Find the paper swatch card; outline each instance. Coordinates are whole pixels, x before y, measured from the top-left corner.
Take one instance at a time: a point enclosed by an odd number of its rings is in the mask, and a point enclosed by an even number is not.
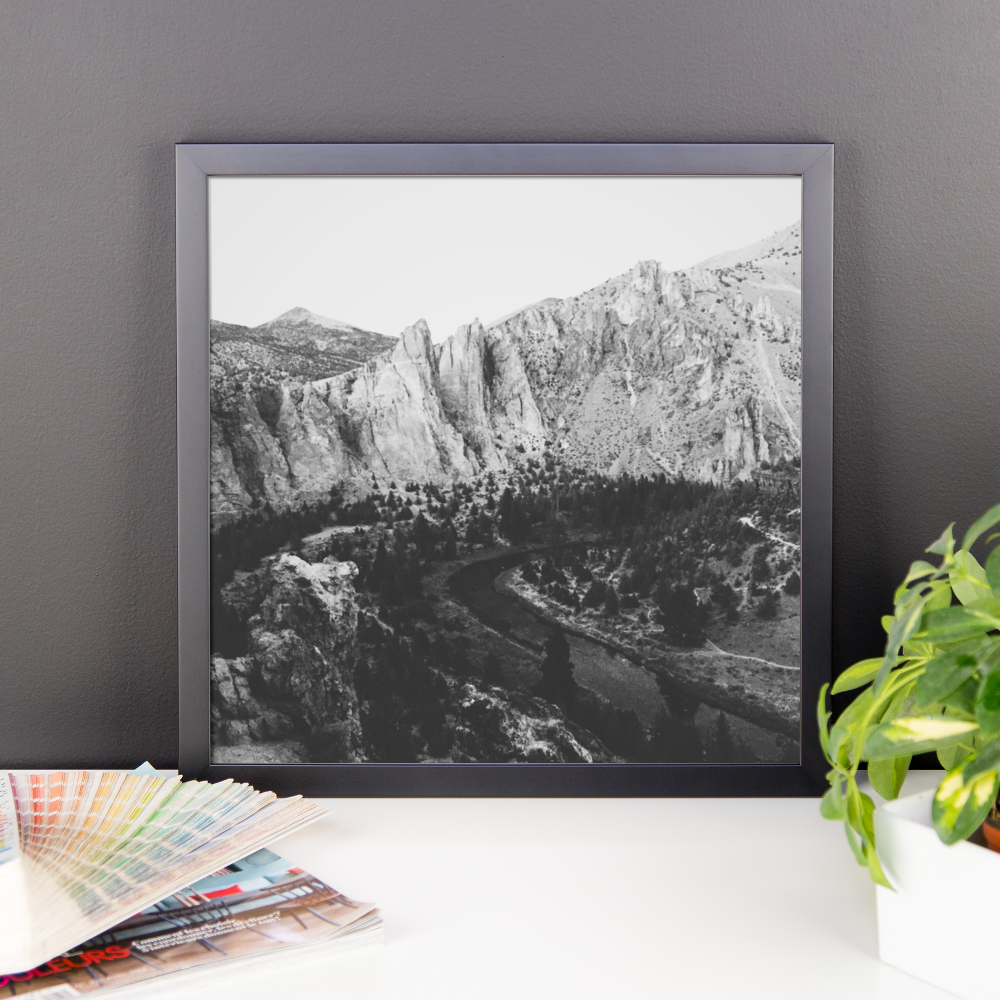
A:
[[[0,865],[16,860],[20,857],[20,852],[16,809],[8,774],[0,772]]]

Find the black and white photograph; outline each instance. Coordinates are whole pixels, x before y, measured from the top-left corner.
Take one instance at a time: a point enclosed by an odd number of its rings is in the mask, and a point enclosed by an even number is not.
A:
[[[214,764],[356,763],[799,764],[802,402],[801,245],[802,182],[799,176],[216,176],[209,180],[211,471],[211,759]]]

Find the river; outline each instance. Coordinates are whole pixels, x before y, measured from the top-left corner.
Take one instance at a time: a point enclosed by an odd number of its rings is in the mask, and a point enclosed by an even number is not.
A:
[[[701,702],[680,691],[663,693],[665,682],[639,663],[596,641],[568,632],[552,620],[530,610],[516,600],[500,592],[494,585],[498,576],[541,554],[540,549],[510,553],[472,563],[453,573],[448,582],[450,593],[486,625],[502,633],[511,640],[539,652],[554,629],[562,630],[567,640],[577,682],[601,695],[618,708],[633,711],[644,726],[650,729],[664,712],[674,716],[680,706],[685,716],[693,719],[705,746],[712,741],[719,716],[724,715],[734,739],[758,760],[778,760],[775,734],[737,716]]]
[[[538,550],[514,553],[473,563],[459,570],[449,579],[450,592],[482,621],[514,641],[539,651],[554,629],[562,630],[567,639],[577,682],[603,696],[619,708],[633,710],[644,725],[651,727],[667,707],[655,676],[643,666],[593,640],[567,632],[554,622],[530,611],[519,602],[498,591],[493,583],[498,576],[539,555]]]

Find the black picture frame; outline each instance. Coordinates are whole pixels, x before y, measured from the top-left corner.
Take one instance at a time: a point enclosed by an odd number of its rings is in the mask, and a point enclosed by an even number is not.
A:
[[[812,712],[822,684],[830,679],[832,511],[833,144],[184,144],[176,146],[179,746],[179,767],[184,776],[217,780],[230,777],[284,794],[299,793],[316,796],[804,796],[821,794],[825,769]],[[208,177],[224,175],[326,175],[330,174],[800,175],[802,182],[802,427],[801,756],[799,764],[490,764],[483,763],[214,765],[210,763],[210,466]]]

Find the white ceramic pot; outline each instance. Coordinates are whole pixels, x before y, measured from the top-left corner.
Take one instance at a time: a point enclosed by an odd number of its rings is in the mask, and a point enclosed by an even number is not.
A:
[[[876,842],[882,867],[895,892],[877,885],[879,949],[882,961],[968,1000],[1000,1000],[1000,978],[997,973],[997,901],[1000,897],[1000,854],[966,841],[948,847],[940,841],[931,824],[932,790],[880,806],[875,813]]]

